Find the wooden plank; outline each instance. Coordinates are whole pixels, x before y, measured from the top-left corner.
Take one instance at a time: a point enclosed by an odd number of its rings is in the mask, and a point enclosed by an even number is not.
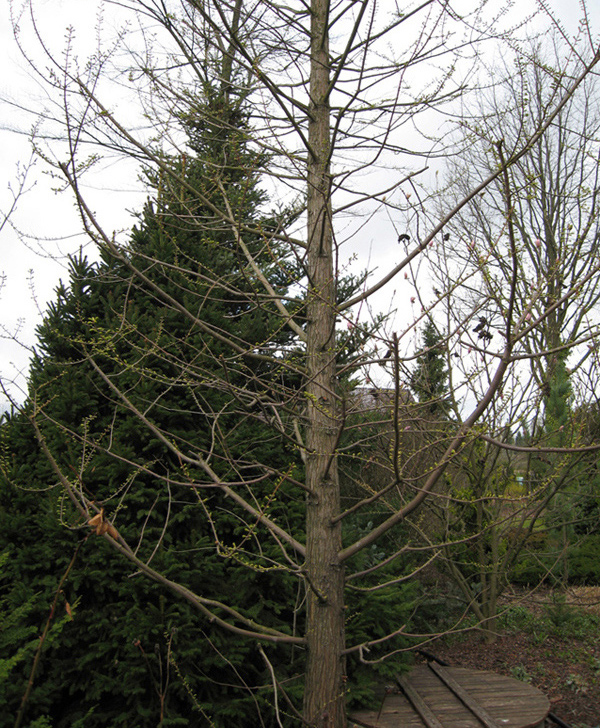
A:
[[[356,726],[360,726],[362,728],[378,728],[377,722],[373,723],[363,721],[359,717],[355,716],[350,716],[349,721],[352,725]]]
[[[461,686],[468,686],[468,691],[473,700],[477,701],[494,719],[502,728],[541,728],[550,708],[548,698],[530,685],[495,673],[478,671],[466,668],[449,667],[449,673]],[[405,679],[417,692],[444,728],[483,728],[482,723],[432,669],[424,665],[415,667]],[[377,711],[365,710],[351,714],[350,725],[355,717],[360,728],[425,728],[425,723],[405,693],[400,692],[387,695],[381,708]]]
[[[473,697],[451,676],[446,668],[440,665],[433,663],[428,663],[429,668],[435,672],[438,676],[476,717],[481,721],[486,728],[502,728]]]
[[[404,694],[399,691],[397,693],[386,696],[382,710],[372,711],[366,710],[353,713],[349,716],[349,724],[362,728],[425,728],[422,720]],[[455,728],[463,728],[461,725]]]
[[[396,681],[416,711],[422,719],[428,728],[444,728],[443,724],[439,721],[414,687],[404,678],[400,677],[396,677]]]

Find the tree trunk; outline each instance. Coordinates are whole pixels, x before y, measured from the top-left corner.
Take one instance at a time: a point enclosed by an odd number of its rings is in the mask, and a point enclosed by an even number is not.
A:
[[[491,542],[490,572],[487,579],[486,614],[487,620],[485,624],[485,639],[487,644],[492,644],[497,641],[498,613],[499,580],[500,580],[499,566],[500,562],[499,549],[499,540],[498,525],[494,524],[491,528],[490,538]]]
[[[335,329],[336,277],[334,267],[331,210],[330,142],[328,12],[328,0],[312,0],[310,104],[308,175],[307,228],[309,289],[307,307],[307,382],[306,483],[310,491],[307,504],[306,573],[309,589],[307,619],[307,657],[304,704],[304,716],[309,725],[321,728],[341,728],[345,725],[343,649],[345,645],[344,624],[344,575],[339,556],[341,548],[341,524],[332,525],[333,519],[339,513],[340,501],[337,461],[335,455],[339,426],[336,401],[336,354]]]

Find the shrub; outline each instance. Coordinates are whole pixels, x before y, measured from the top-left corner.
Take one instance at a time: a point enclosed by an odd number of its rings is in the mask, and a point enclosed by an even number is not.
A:
[[[597,585],[600,584],[600,534],[593,534],[586,537],[577,545],[571,548],[568,555],[569,580],[576,583]]]

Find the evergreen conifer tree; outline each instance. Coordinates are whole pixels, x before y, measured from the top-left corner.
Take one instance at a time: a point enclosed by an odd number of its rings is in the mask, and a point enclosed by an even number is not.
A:
[[[448,397],[449,393],[449,387],[448,372],[445,359],[443,340],[431,318],[427,318],[422,335],[422,349],[417,358],[417,365],[411,377],[411,387],[420,404],[427,404],[429,412],[433,415],[445,418],[448,414],[450,405]]]
[[[161,172],[146,171],[154,196],[144,209],[120,260],[108,257],[93,265],[81,256],[71,260],[68,285],[61,285],[38,331],[38,349],[30,372],[30,397],[22,413],[3,425],[5,450],[14,454],[3,462],[1,548],[10,540],[13,550],[6,573],[22,580],[21,600],[39,592],[39,608],[28,615],[27,627],[42,622],[64,565],[82,539],[86,540],[64,593],[75,606],[75,619],[64,627],[60,642],[50,647],[30,701],[30,719],[50,714],[53,726],[124,726],[189,725],[188,716],[226,726],[255,725],[269,716],[267,665],[255,646],[198,619],[187,603],[165,599],[165,592],[114,558],[67,501],[54,490],[55,477],[44,463],[25,416],[42,413],[39,435],[73,477],[72,483],[130,539],[138,538],[138,557],[217,600],[236,594],[240,610],[267,623],[278,621],[270,594],[281,596],[287,580],[272,581],[269,540],[261,540],[260,526],[239,520],[221,493],[196,487],[206,476],[190,469],[171,453],[166,432],[182,447],[211,453],[210,467],[224,479],[235,482],[232,463],[246,474],[255,471],[255,499],[266,501],[281,484],[276,473],[302,468],[297,451],[274,440],[265,411],[254,411],[253,389],[271,379],[274,399],[283,372],[259,355],[264,340],[276,341],[282,363],[294,341],[256,283],[253,259],[279,295],[285,292],[296,273],[270,240],[272,230],[287,220],[263,214],[266,199],[257,182],[265,158],[247,149],[244,112],[209,92],[202,119],[215,118],[214,128],[189,116],[185,121],[191,153],[167,160]],[[249,257],[240,259],[232,233],[211,207],[225,208],[253,229],[243,238]],[[17,676],[1,710],[12,711],[24,693],[28,664],[21,663],[21,681]],[[174,187],[167,172],[171,164],[190,185]],[[131,263],[144,272],[144,282],[131,274]],[[181,316],[181,309],[195,313],[193,322]],[[139,427],[138,416],[151,423],[151,429]],[[288,602],[293,610],[295,592],[291,586]],[[280,518],[296,518],[291,507]],[[256,463],[269,462],[269,471]]]

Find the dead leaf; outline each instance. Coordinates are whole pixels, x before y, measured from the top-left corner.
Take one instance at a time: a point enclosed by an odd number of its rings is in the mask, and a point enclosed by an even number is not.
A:
[[[94,516],[88,520],[88,525],[94,527],[96,535],[103,535],[107,532],[113,539],[118,540],[118,533],[115,527],[105,519],[104,512],[104,507]]]
[[[90,519],[88,521],[88,525],[96,528],[96,533],[99,534],[100,532],[99,530],[104,520],[104,509],[102,508],[99,513],[98,513]]]

